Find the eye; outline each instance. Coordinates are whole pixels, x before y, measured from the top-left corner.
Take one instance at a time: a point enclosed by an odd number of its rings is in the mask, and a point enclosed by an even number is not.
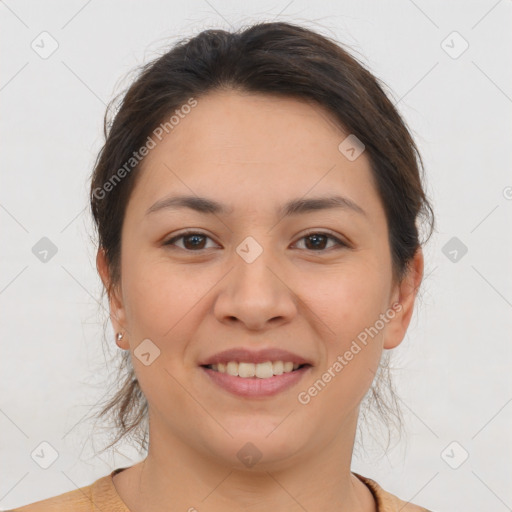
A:
[[[334,241],[335,246],[348,248],[350,246],[336,237],[327,232],[322,232],[312,231],[300,238],[300,241],[306,240],[306,249],[311,250],[315,252],[322,252],[326,250],[325,246],[327,241],[330,240]]]
[[[198,232],[192,231],[188,231],[174,237],[163,243],[164,246],[171,246],[175,245],[182,249],[193,252],[198,252],[205,249],[205,241],[208,239],[212,240],[208,235]],[[326,250],[325,244],[329,241],[333,241],[335,246],[348,248],[349,245],[336,237],[327,232],[321,232],[313,231],[308,233],[299,239],[299,241],[306,240],[306,249],[316,252],[322,252]],[[175,243],[180,240],[184,240],[184,244],[180,247]]]
[[[174,237],[163,243],[164,246],[168,246],[175,245],[175,242],[182,239],[185,241],[185,246],[179,248],[190,251],[194,252],[198,252],[205,249],[204,245],[204,241],[210,237],[202,233],[193,231],[188,231]]]

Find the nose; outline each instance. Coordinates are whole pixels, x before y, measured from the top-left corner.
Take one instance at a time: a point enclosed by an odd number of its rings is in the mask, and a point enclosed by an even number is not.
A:
[[[249,330],[263,330],[290,322],[297,313],[297,298],[292,289],[291,283],[287,282],[285,273],[275,260],[266,255],[271,251],[263,251],[254,261],[250,262],[235,254],[233,259],[234,267],[224,280],[214,306],[214,313],[219,322],[232,324],[239,323]]]

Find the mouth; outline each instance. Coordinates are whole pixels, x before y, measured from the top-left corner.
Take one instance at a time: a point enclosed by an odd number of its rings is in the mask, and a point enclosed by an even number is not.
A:
[[[300,364],[291,362],[277,361],[268,361],[261,363],[255,363],[230,361],[226,363],[222,363],[205,365],[200,365],[204,368],[223,374],[246,379],[251,378],[267,379],[287,373],[291,373],[306,367],[310,367],[310,364]]]
[[[298,384],[301,379],[309,372],[313,365],[279,361],[269,361],[261,363],[230,362],[205,365],[200,366],[208,377],[211,383],[233,395],[248,398],[264,398],[274,396]]]

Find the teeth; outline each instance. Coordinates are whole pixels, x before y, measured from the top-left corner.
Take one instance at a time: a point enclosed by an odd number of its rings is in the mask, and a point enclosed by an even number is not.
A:
[[[231,361],[226,364],[222,363],[210,365],[211,369],[220,373],[226,373],[232,376],[238,376],[242,378],[250,378],[255,377],[264,379],[265,378],[269,378],[275,375],[280,375],[284,373],[288,373],[299,368],[300,365],[292,362],[275,361],[275,362],[268,361],[263,363],[253,364],[255,363],[239,362]]]
[[[237,362],[228,362],[226,366],[226,373],[233,376],[238,376],[238,366],[239,366]],[[218,369],[217,367],[217,371],[219,371]]]
[[[284,371],[284,363],[281,361],[277,361],[273,363],[272,364],[273,375],[281,375]]]
[[[246,378],[253,377],[255,376],[256,366],[258,366],[259,367],[263,365],[257,365],[250,363],[244,363],[242,362],[238,364],[238,376],[241,377]]]

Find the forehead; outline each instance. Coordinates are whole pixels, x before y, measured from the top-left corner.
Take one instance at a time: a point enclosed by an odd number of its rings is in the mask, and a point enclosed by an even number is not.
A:
[[[197,99],[197,105],[179,119],[178,123],[156,143],[142,163],[141,175],[131,198],[138,208],[148,208],[156,201],[173,192],[212,197],[238,211],[237,206],[255,211],[269,203],[274,211],[276,204],[282,205],[291,198],[340,194],[368,209],[376,209],[375,214],[382,214],[368,158],[364,152],[352,162],[339,149],[339,145],[349,134],[342,131],[330,113],[318,105],[293,98],[223,91],[213,93]]]

